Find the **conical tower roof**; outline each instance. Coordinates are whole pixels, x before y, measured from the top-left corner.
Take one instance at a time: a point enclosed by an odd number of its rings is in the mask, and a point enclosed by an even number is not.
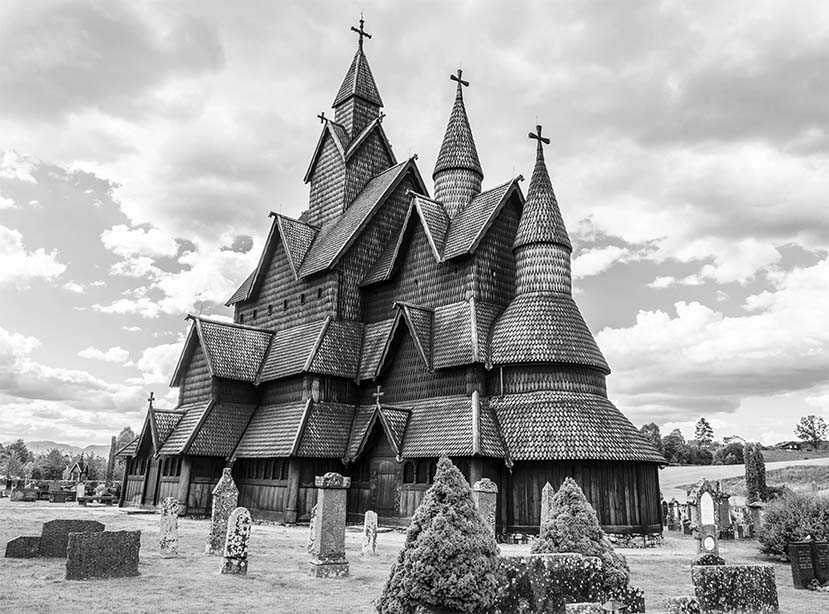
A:
[[[462,71],[458,70],[457,78],[453,74],[452,79],[458,81],[456,96],[441,147],[433,173],[433,179],[439,173],[446,170],[464,169],[473,171],[483,178],[483,173],[464,104],[462,88],[469,83],[461,79]]]
[[[383,103],[363,49],[363,37],[372,37],[363,30],[364,20],[360,19],[360,29],[354,28],[351,29],[359,34],[359,42],[357,51],[332,105],[335,108],[353,96],[356,96],[379,107],[383,107]]]
[[[529,186],[526,200],[514,243],[513,249],[532,243],[556,243],[572,250],[572,246],[569,239],[546,166],[541,141],[549,143],[549,139],[540,136],[540,127],[537,127],[537,134],[530,133],[531,137],[538,139],[536,162]]]

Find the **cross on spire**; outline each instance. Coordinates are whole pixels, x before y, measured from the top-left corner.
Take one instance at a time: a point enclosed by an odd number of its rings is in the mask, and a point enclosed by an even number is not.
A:
[[[326,120],[325,113],[323,112],[322,112],[316,116],[320,119],[321,124],[322,122],[323,124]]]
[[[364,30],[364,20],[361,12],[361,17],[359,21],[360,26],[359,29],[352,26],[351,30],[357,33],[359,37],[359,49],[362,50],[363,46],[363,41],[364,37],[369,39],[373,37]]]
[[[149,404],[149,408],[152,409],[153,407],[153,402],[155,399],[153,391],[152,393],[151,391],[147,400]]]
[[[539,140],[539,148],[541,145],[541,143],[548,144],[550,143],[550,139],[542,136],[542,126],[537,124],[535,133],[530,132],[528,135],[529,138]]]
[[[376,400],[376,404],[379,408],[380,404],[381,398],[385,394],[382,390],[382,386],[378,385],[377,388],[376,392],[371,395],[374,396]]]
[[[462,79],[462,75],[463,71],[459,68],[457,71],[457,75],[450,75],[450,80],[457,81],[459,85],[458,87],[465,86],[469,87],[469,82]]]

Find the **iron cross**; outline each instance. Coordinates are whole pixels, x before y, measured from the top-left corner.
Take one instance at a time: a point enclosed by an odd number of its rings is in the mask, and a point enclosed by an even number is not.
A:
[[[457,71],[457,75],[450,75],[450,80],[457,81],[460,85],[465,86],[469,86],[469,82],[465,80],[462,79],[462,69],[459,68]]]
[[[361,15],[360,22],[359,20],[360,25],[359,29],[352,26],[351,30],[357,33],[359,37],[359,47],[362,51],[363,45],[363,41],[364,37],[369,39],[373,37],[365,31],[364,28],[364,20],[362,14]]]
[[[150,394],[147,400],[148,400],[149,406],[151,409],[153,406],[153,402],[155,398],[153,392],[150,392]]]
[[[528,136],[529,138],[538,140],[540,145],[540,143],[548,144],[550,143],[550,139],[542,136],[542,126],[537,124],[536,129],[536,133],[529,133]]]
[[[374,396],[376,400],[376,404],[380,407],[380,401],[381,397],[385,394],[382,390],[382,386],[378,385],[377,390],[372,396]]]
[[[320,120],[321,123],[324,123],[326,120],[324,112],[319,113],[317,116]]]

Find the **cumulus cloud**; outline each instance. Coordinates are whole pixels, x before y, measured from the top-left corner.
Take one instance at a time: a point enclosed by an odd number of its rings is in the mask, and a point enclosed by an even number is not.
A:
[[[573,259],[572,266],[573,277],[577,279],[599,274],[609,269],[616,264],[627,260],[631,253],[629,249],[613,245],[610,245],[602,247],[594,248],[583,251]]]
[[[0,225],[0,288],[4,285],[26,286],[35,279],[52,280],[61,275],[66,269],[66,265],[57,260],[57,254],[55,250],[48,252],[41,248],[31,251],[27,251],[24,246],[23,236],[19,231]]]
[[[151,257],[171,257],[176,255],[178,247],[174,239],[165,233],[156,228],[131,228],[122,224],[111,227],[101,234],[101,240],[106,248],[116,254],[125,258],[134,256]]]
[[[0,210],[5,209],[11,209],[18,208],[14,200],[13,199],[4,197],[0,194]]]
[[[0,178],[15,180],[28,183],[37,183],[32,173],[38,165],[38,160],[30,156],[20,154],[13,150],[4,151],[0,160]]]
[[[78,352],[78,356],[93,360],[98,360],[123,365],[129,362],[130,352],[118,346],[112,347],[105,351],[90,346]]]

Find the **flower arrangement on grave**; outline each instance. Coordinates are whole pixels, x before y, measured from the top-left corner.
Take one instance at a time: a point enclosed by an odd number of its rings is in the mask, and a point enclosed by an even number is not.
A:
[[[426,492],[422,503],[414,513],[406,537],[405,544],[392,568],[390,576],[376,605],[379,614],[410,614],[420,609],[471,613],[487,611],[494,605],[497,590],[495,568],[499,550],[493,534],[477,511],[470,487],[457,467],[446,457],[440,457],[433,484]]]
[[[541,525],[539,539],[534,542],[532,549],[533,554],[554,553],[575,553],[599,558],[603,564],[605,588],[610,592],[623,591],[629,584],[629,570],[625,557],[616,552],[600,525],[596,513],[576,481],[568,476],[562,484],[557,493],[553,496],[549,515]]]

